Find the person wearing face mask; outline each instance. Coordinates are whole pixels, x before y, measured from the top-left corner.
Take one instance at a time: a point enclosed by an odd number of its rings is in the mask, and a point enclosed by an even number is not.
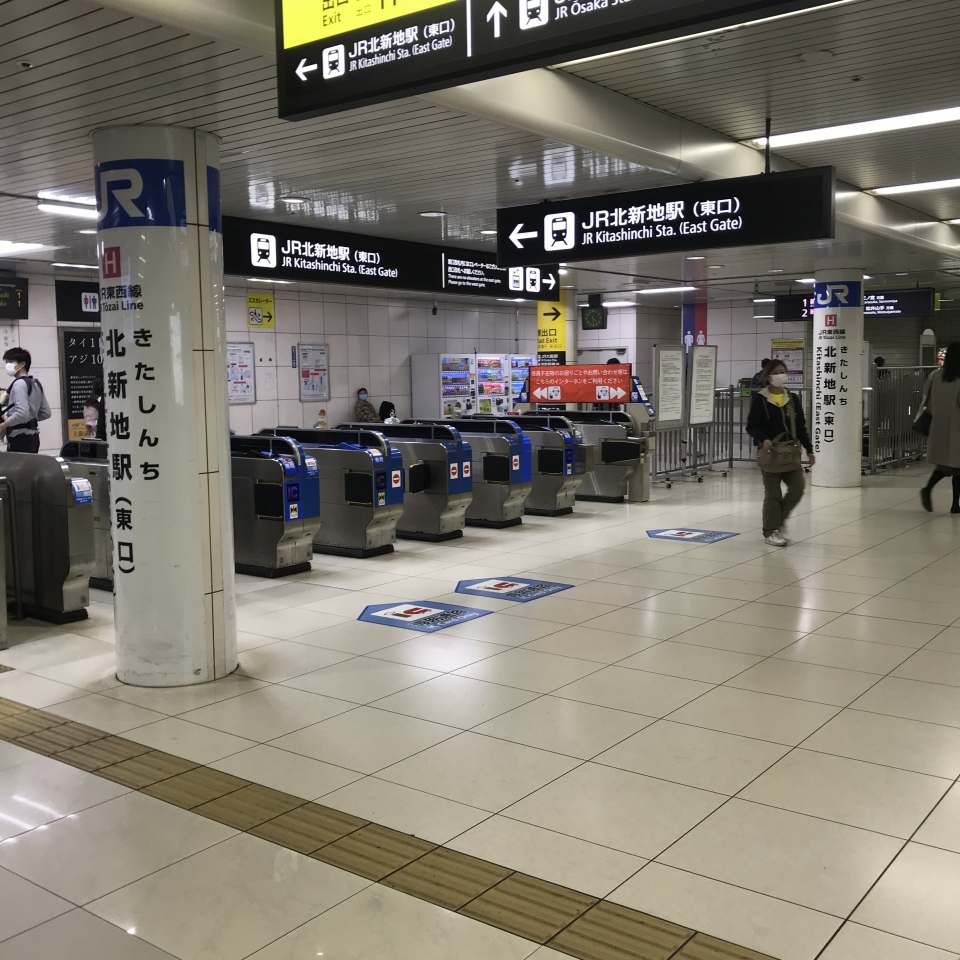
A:
[[[377,423],[381,422],[376,410],[369,400],[368,392],[366,388],[359,388],[357,395],[358,398],[355,407],[355,418],[357,422],[364,422]]]
[[[38,453],[40,445],[38,422],[50,418],[51,411],[40,382],[29,375],[32,355],[24,349],[15,347],[6,351],[3,356],[7,375],[15,378],[8,390],[9,400],[5,415],[0,425],[0,438],[6,437],[8,452]]]
[[[762,371],[762,390],[753,394],[746,429],[760,447],[758,459],[764,482],[762,525],[765,542],[773,546],[785,547],[789,543],[783,535],[785,522],[802,498],[805,486],[799,448],[806,450],[811,465],[816,463],[800,399],[786,389],[788,374],[783,361],[769,360]]]

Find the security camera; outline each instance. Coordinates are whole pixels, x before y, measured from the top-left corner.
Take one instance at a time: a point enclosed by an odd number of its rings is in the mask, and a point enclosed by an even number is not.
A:
[[[438,312],[438,308],[436,302],[434,302],[432,309],[432,315],[436,316]]]

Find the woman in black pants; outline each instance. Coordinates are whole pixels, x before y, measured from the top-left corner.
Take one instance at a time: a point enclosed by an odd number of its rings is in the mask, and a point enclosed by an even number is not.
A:
[[[942,367],[931,374],[925,387],[926,407],[932,416],[927,449],[927,461],[936,466],[926,485],[920,492],[921,501],[925,510],[932,511],[932,489],[945,476],[952,477],[953,497],[951,513],[960,515],[960,342],[953,342],[948,346]]]

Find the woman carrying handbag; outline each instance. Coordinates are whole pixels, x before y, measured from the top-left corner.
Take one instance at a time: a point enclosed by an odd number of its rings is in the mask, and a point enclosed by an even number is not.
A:
[[[942,367],[932,373],[927,381],[922,404],[913,428],[928,436],[927,461],[935,466],[926,486],[919,491],[924,510],[932,511],[932,489],[945,476],[952,477],[953,499],[950,513],[960,514],[960,342],[953,342],[947,348]]]
[[[761,380],[763,389],[753,394],[746,430],[759,444],[758,464],[762,472],[764,487],[762,525],[765,542],[773,546],[784,547],[789,543],[783,535],[784,524],[803,496],[805,485],[802,464],[802,451],[806,450],[811,466],[815,461],[800,398],[786,390],[787,370],[782,361],[772,360],[765,365]]]

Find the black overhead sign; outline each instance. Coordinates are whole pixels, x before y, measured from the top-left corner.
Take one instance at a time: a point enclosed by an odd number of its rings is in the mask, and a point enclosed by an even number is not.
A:
[[[13,277],[11,278],[0,278],[0,319],[22,320],[28,318],[28,278]]]
[[[498,210],[498,261],[503,267],[557,260],[582,261],[724,247],[763,245],[834,237],[835,170],[831,166],[814,169],[693,183],[644,191],[544,203]]]
[[[934,314],[934,296],[935,292],[933,288],[909,288],[900,290],[873,290],[864,292],[863,299],[865,316],[886,317],[924,317]]]
[[[560,292],[558,265],[506,268],[498,266],[494,256],[483,252],[270,222],[223,217],[225,274],[238,276],[270,278],[303,282],[344,284],[371,288],[490,297],[559,300]]]
[[[775,320],[780,321],[813,321],[813,308],[814,298],[810,295],[794,295],[780,295],[775,297]]]
[[[55,280],[56,315],[58,323],[95,323],[100,321],[99,292],[99,282],[95,280],[85,280],[77,281]]]
[[[398,98],[632,45],[641,40],[660,39],[819,5],[823,0],[389,0],[276,0],[279,117],[298,119]]]

